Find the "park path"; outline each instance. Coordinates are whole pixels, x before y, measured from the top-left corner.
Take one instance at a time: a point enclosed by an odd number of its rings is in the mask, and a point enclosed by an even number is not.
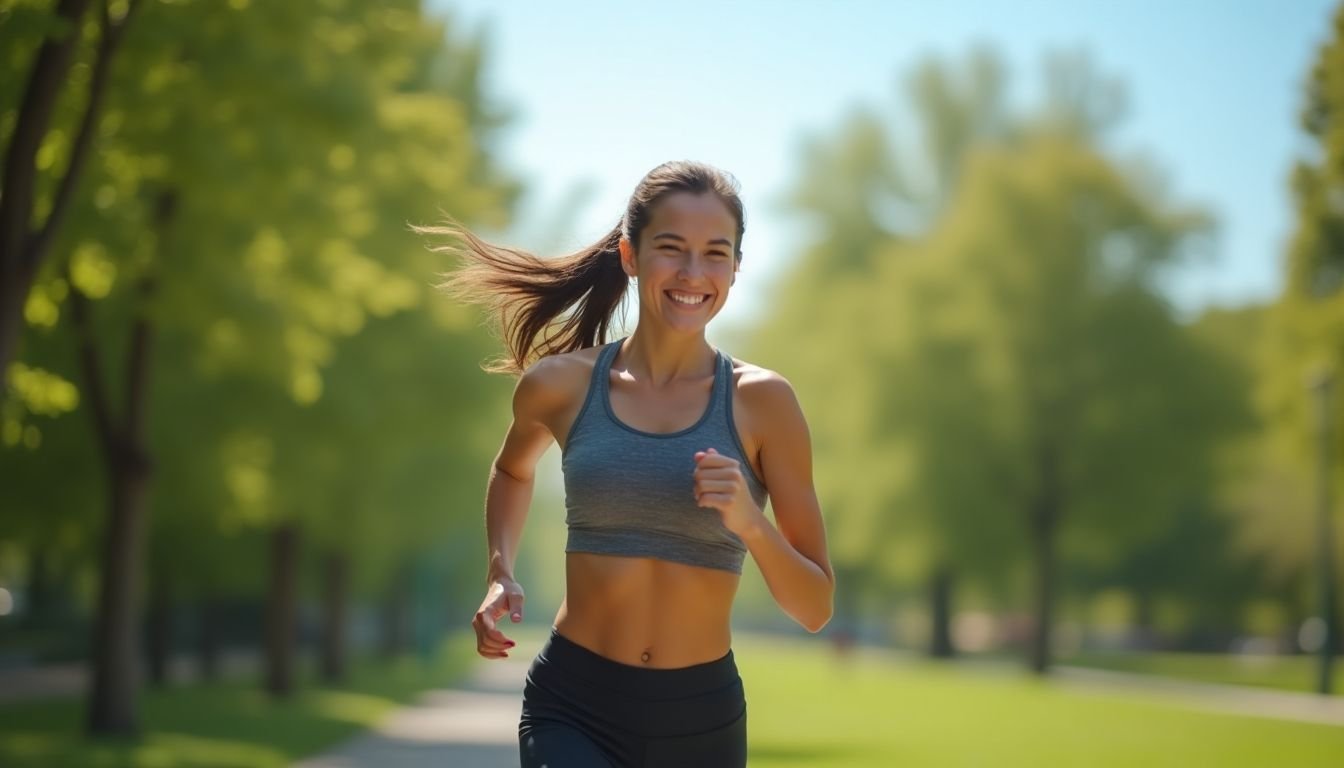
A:
[[[1078,667],[1056,667],[1051,674],[1051,679],[1075,690],[1086,692],[1136,694],[1148,700],[1165,699],[1178,706],[1210,712],[1324,724],[1344,727],[1344,696],[1328,696],[1264,688],[1186,681],[1173,678]]]
[[[516,768],[519,764],[517,730],[524,676],[536,649],[521,641],[508,661],[479,661],[461,688],[427,691],[413,704],[396,711],[379,725],[328,751],[295,764],[292,768],[425,768],[429,766],[451,766],[455,768]]]

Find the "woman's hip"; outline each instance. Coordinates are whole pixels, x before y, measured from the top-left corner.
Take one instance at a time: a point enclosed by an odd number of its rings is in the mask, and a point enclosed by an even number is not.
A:
[[[731,651],[718,660],[688,667],[672,669],[655,669],[632,666],[607,659],[554,632],[530,666],[524,690],[523,717],[570,721],[587,727],[612,729],[633,736],[650,739],[672,738],[707,733],[745,720],[745,692]]]

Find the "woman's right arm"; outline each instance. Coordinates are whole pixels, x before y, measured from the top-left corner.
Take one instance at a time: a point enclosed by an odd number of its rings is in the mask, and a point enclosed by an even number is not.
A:
[[[472,623],[478,639],[478,653],[485,658],[505,658],[514,643],[499,630],[497,621],[507,614],[514,623],[522,620],[524,592],[514,578],[515,559],[533,492],[535,469],[539,459],[554,439],[552,432],[553,419],[566,403],[565,390],[557,379],[554,364],[547,358],[528,369],[520,378],[513,395],[513,419],[492,468],[487,488],[485,521],[488,550],[487,594]]]

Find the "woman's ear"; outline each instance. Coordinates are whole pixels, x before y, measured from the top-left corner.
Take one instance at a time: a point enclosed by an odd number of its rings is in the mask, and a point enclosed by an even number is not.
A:
[[[637,277],[637,266],[635,258],[635,250],[632,241],[626,237],[621,237],[618,243],[619,254],[622,268],[629,278],[633,279]]]

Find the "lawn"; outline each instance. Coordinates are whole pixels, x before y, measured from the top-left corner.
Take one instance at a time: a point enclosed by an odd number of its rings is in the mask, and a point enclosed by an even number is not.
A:
[[[405,658],[392,662],[363,661],[354,668],[346,685],[326,688],[309,682],[290,701],[272,702],[253,680],[177,687],[147,692],[142,701],[143,737],[122,743],[90,742],[81,734],[82,700],[56,699],[8,704],[0,708],[0,766],[66,766],[86,768],[223,768],[287,766],[292,761],[319,751],[375,723],[400,704],[413,698],[417,692],[448,683],[460,676],[473,655],[469,640],[458,638],[446,643],[432,663]]]
[[[738,643],[738,658],[748,693],[751,768],[933,766],[1078,766],[1159,768],[1163,766],[1344,766],[1344,728],[1189,711],[1139,693],[1086,692],[1013,672],[986,673],[983,668],[905,661],[879,654],[860,654],[843,664],[818,643],[808,649],[795,644],[744,638]]]

